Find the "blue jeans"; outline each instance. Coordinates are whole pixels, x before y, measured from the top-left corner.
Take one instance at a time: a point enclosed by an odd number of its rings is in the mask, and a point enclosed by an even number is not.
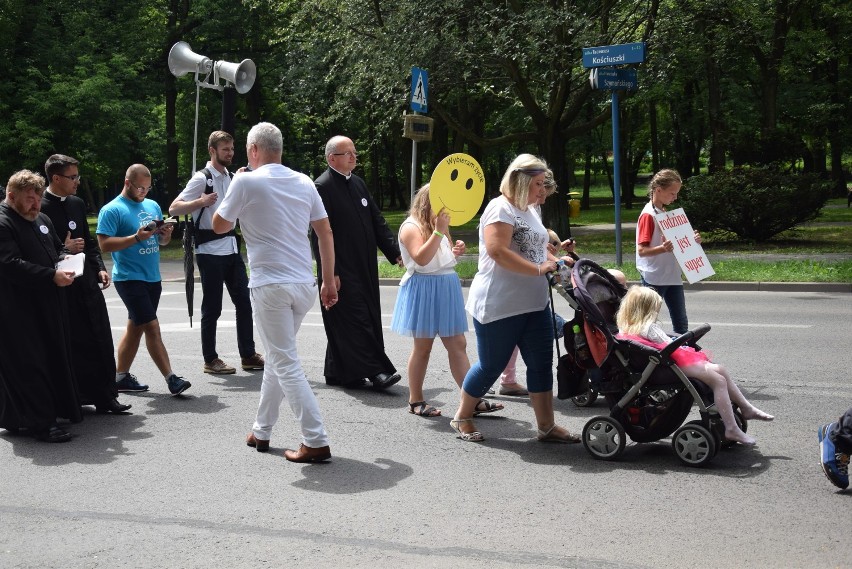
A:
[[[685,305],[685,298],[683,285],[650,285],[641,278],[641,285],[654,289],[663,298],[669,313],[672,323],[673,331],[678,334],[682,334],[688,331],[688,322]]]
[[[515,346],[519,347],[520,352],[527,367],[527,388],[530,393],[538,393],[552,391],[553,381],[553,359],[554,337],[551,313],[549,305],[543,310],[505,318],[486,324],[473,320],[477,341],[477,349],[479,360],[470,369],[465,378],[462,386],[465,392],[474,397],[482,397],[500,376],[509,361]]]
[[[227,289],[236,311],[236,326],[238,350],[242,358],[249,358],[256,353],[253,335],[253,325],[251,301],[248,288],[248,279],[244,262],[239,254],[223,255],[197,254],[196,259],[200,273],[203,297],[201,307],[201,334],[203,358],[206,363],[218,358],[216,347],[217,322],[222,310],[223,284]]]

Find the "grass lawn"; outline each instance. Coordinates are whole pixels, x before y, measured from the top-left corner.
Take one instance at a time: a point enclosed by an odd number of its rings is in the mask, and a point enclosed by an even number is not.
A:
[[[852,260],[764,261],[749,259],[735,259],[713,260],[714,255],[794,254],[805,255],[834,254],[849,254],[852,250],[852,226],[840,223],[852,223],[852,209],[846,207],[846,198],[831,199],[814,223],[784,232],[767,242],[758,245],[737,240],[729,235],[709,233],[704,235],[703,245],[710,256],[716,275],[709,280],[759,282],[852,282]],[[591,194],[591,210],[584,210],[572,224],[577,227],[614,222],[614,213],[612,199],[606,187],[596,187]],[[578,251],[589,254],[612,254],[615,250],[615,237],[613,232],[596,232],[578,237]],[[161,258],[165,260],[181,260],[183,256],[180,240],[174,238],[168,246],[161,248]],[[632,261],[634,253],[633,231],[623,231],[622,236],[622,259]],[[390,227],[395,233],[406,216],[407,212],[383,212]],[[403,273],[402,269],[383,261],[379,267],[380,276],[388,278],[400,277]],[[461,278],[472,278],[476,271],[476,261],[463,261],[456,267]],[[635,221],[644,202],[643,198],[634,203],[633,210],[622,210],[622,219],[625,223]],[[470,235],[476,235],[477,217],[469,223],[453,230]],[[625,262],[621,268],[631,280],[638,280],[638,274],[632,262]],[[477,254],[478,242],[468,242],[468,254]],[[93,235],[96,225],[96,218],[90,217],[89,222]]]

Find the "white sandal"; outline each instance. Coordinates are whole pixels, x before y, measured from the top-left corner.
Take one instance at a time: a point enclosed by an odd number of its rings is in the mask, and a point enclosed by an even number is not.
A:
[[[467,419],[452,419],[450,422],[451,427],[458,433],[457,438],[469,442],[480,442],[484,441],[484,437],[481,432],[475,431],[468,433],[462,432],[459,425],[466,423],[474,423],[472,418]]]
[[[558,426],[556,423],[546,430],[538,429],[537,439],[541,442],[551,442],[569,444],[575,444],[581,442],[581,437],[566,431],[567,435],[556,434],[554,431]]]

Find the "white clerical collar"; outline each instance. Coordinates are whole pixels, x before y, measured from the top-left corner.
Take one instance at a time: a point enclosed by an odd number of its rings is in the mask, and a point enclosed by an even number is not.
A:
[[[61,200],[61,201],[65,201],[67,197],[68,196],[60,196],[56,194],[53,192],[52,191],[50,187],[49,186],[46,190],[48,193],[57,198]]]
[[[329,166],[330,168],[339,174],[343,176],[348,180],[350,179],[352,175],[351,170],[349,174],[345,174],[337,170],[331,166]]]

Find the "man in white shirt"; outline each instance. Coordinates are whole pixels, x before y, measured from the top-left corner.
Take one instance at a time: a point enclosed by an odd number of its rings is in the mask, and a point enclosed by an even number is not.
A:
[[[228,132],[214,131],[208,138],[208,150],[210,158],[205,168],[199,171],[191,178],[186,187],[170,206],[169,213],[176,216],[192,213],[196,259],[200,274],[203,294],[201,309],[201,337],[204,362],[203,372],[213,374],[233,374],[237,370],[220,359],[216,349],[217,322],[222,310],[223,285],[227,288],[236,312],[237,345],[241,358],[241,365],[244,370],[263,370],[264,358],[256,352],[253,334],[253,325],[246,268],[239,250],[239,243],[233,229],[224,235],[215,234],[212,229],[212,217],[228,191],[232,175],[226,168],[231,165],[234,154],[234,139]]]
[[[313,229],[324,258],[330,261],[322,267],[324,279],[320,291],[320,298],[325,310],[332,310],[338,299],[333,270],[335,250],[329,220],[321,199],[311,179],[280,164],[283,144],[281,131],[271,123],[258,123],[247,135],[247,155],[252,171],[238,174],[212,220],[213,230],[221,234],[231,230],[238,218],[245,239],[251,272],[249,286],[255,322],[266,351],[266,360],[259,405],[253,428],[245,443],[260,452],[268,451],[271,433],[279,415],[279,406],[285,397],[300,425],[303,441],[298,450],[284,450],[285,459],[295,462],[320,462],[331,458],[328,438],[316,398],[307,380],[296,349],[296,335],[303,319],[314,303],[317,285],[307,236],[309,228]]]

